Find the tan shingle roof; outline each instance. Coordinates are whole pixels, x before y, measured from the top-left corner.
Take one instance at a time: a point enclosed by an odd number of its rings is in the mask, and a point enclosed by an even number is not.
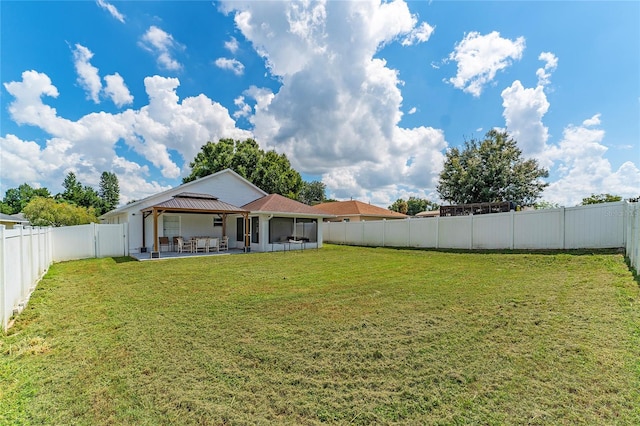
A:
[[[396,218],[405,218],[408,216],[403,214],[389,210],[355,200],[343,201],[323,203],[313,206],[314,209],[338,216],[370,216]]]
[[[324,212],[316,210],[310,206],[288,198],[278,194],[270,194],[245,205],[241,208],[254,212],[285,213],[303,214],[317,216],[327,216]]]

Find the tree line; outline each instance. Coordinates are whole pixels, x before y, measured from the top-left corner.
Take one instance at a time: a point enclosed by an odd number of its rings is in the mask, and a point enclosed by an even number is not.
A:
[[[98,191],[87,185],[82,185],[73,172],[68,172],[62,184],[64,191],[53,196],[47,188],[34,188],[25,183],[16,188],[7,189],[4,199],[0,203],[0,212],[12,215],[22,212],[27,220],[34,226],[66,226],[97,222],[99,216],[115,208],[119,203],[119,182],[114,172],[102,172]]]

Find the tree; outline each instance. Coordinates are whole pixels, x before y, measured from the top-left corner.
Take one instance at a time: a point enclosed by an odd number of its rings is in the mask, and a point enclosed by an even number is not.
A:
[[[57,201],[52,198],[35,197],[24,207],[24,214],[31,224],[35,226],[70,226],[97,222],[96,210],[92,207],[86,208],[73,205],[63,201]]]
[[[388,209],[399,213],[406,214],[407,214],[408,210],[408,202],[401,198],[398,198],[392,205],[388,207]]]
[[[436,203],[426,199],[422,199],[417,197],[412,196],[406,201],[401,198],[397,200],[390,206],[387,208],[390,210],[414,216],[418,213],[425,211],[439,210],[439,205]]]
[[[115,173],[104,171],[101,176],[99,191],[99,197],[101,198],[103,207],[101,214],[103,214],[114,209],[119,203],[119,184],[118,179]]]
[[[62,185],[65,190],[60,196],[64,200],[71,203],[78,204],[82,196],[83,189],[81,183],[78,181],[74,172],[69,172],[63,181]]]
[[[586,205],[604,203],[622,201],[622,196],[612,195],[607,193],[605,194],[591,194],[591,196],[582,199],[581,205]]]
[[[326,200],[325,190],[326,192],[326,185],[320,181],[314,181],[310,182],[303,182],[301,190],[297,200],[308,205],[313,205],[321,203]]]
[[[548,201],[543,200],[536,202],[534,205],[534,209],[538,210],[551,209],[556,209],[562,207],[557,203],[553,203]]]
[[[209,142],[202,146],[201,150],[190,164],[192,170],[190,174],[183,179],[184,183],[230,168],[266,192],[275,193],[296,199],[302,187],[302,179],[299,173],[291,168],[291,164],[285,154],[277,154],[273,149],[266,152],[260,148],[256,141],[252,139],[241,141],[230,139],[220,139],[217,143]]]
[[[25,182],[17,188],[12,188],[7,190],[3,202],[4,207],[2,208],[2,212],[8,214],[15,214],[21,212],[28,203],[36,196],[45,197],[52,197],[47,188],[33,188]]]
[[[441,173],[437,190],[443,200],[456,204],[511,201],[521,205],[532,205],[540,195],[543,189],[549,185],[539,179],[549,177],[548,170],[540,167],[535,159],[523,160],[521,151],[517,146],[517,142],[504,131],[491,130],[485,135],[485,139],[481,141],[474,139],[465,142],[465,149],[452,148],[447,152],[444,167]]]

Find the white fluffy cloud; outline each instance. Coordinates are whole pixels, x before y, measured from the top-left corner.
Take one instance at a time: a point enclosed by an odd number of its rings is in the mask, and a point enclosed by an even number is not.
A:
[[[106,85],[104,89],[104,93],[113,101],[116,106],[121,107],[133,103],[133,98],[124,82],[123,78],[117,73],[105,76],[104,78]]]
[[[0,138],[2,146],[3,184],[7,188],[24,183],[40,183],[56,192],[68,171],[74,171],[83,183],[97,186],[101,171],[111,170],[118,174],[123,202],[133,199],[138,199],[167,188],[149,179],[149,165],[134,163],[116,155],[117,145],[122,140],[128,149],[132,149],[161,171],[166,178],[174,179],[180,176],[182,167],[194,158],[203,143],[226,137],[242,139],[252,136],[250,132],[237,129],[226,108],[203,95],[180,100],[176,93],[179,79],[156,76],[147,77],[144,82],[150,103],[137,110],[129,109],[117,114],[90,113],[74,121],[58,116],[57,111],[43,102],[42,96],[58,97],[58,91],[46,74],[25,70],[20,81],[5,83],[5,88],[14,99],[8,108],[12,120],[17,123],[37,126],[51,136],[44,145],[31,141],[24,141],[10,134]],[[176,152],[180,158],[171,157]]]
[[[239,61],[235,59],[223,58],[216,59],[215,64],[219,68],[232,71],[235,74],[239,76],[244,73],[244,65]]]
[[[580,125],[569,125],[564,129],[562,138],[558,144],[549,143],[549,132],[542,120],[550,106],[544,90],[550,83],[551,72],[556,69],[559,60],[552,53],[544,52],[537,58],[545,63],[544,67],[537,70],[538,84],[535,88],[526,88],[517,80],[502,92],[504,116],[509,133],[516,139],[525,157],[535,157],[543,167],[549,168],[555,179],[544,192],[541,197],[548,201],[567,206],[573,206],[592,193],[609,193],[628,197],[637,196],[640,185],[640,170],[630,161],[624,163],[616,171],[605,157],[607,148],[604,144],[605,131],[597,127],[600,123],[600,113],[584,120]]]
[[[125,23],[125,18],[123,14],[121,14],[115,6],[103,0],[98,0],[96,1],[97,5],[106,10],[110,13],[112,17],[116,19],[122,23]]]
[[[337,197],[375,195],[375,202],[385,204],[394,196],[398,186],[433,187],[443,160],[442,150],[447,146],[442,132],[428,127],[406,129],[400,127],[402,96],[399,87],[402,83],[396,70],[389,68],[384,60],[373,57],[383,45],[394,42],[408,44],[426,41],[434,29],[426,23],[419,23],[403,1],[321,2],[292,3],[288,2],[232,2],[225,3],[228,12],[234,13],[236,26],[264,59],[271,73],[279,79],[281,86],[275,94],[268,89],[252,87],[243,93],[244,98],[237,103],[239,116],[248,114],[247,103],[253,102],[253,114],[248,117],[259,142],[286,153],[297,169],[303,172],[321,175],[329,190]]]
[[[239,44],[236,38],[232,36],[229,40],[224,42],[224,47],[228,50],[233,54],[237,52],[239,48]]]
[[[640,186],[640,169],[631,161],[624,162],[616,171],[604,156],[608,148],[603,143],[605,131],[596,127],[600,124],[598,113],[577,126],[570,125],[564,129],[563,138],[557,146],[551,146],[547,155],[554,161],[560,178],[550,184],[543,194],[544,199],[569,206],[578,204],[582,199],[592,194],[609,193],[626,197],[637,197]]]
[[[161,68],[172,71],[176,71],[182,69],[183,65],[173,57],[175,50],[183,50],[184,46],[174,40],[173,36],[167,33],[161,29],[152,25],[142,37],[140,44],[142,47],[155,55],[158,64]]]
[[[501,37],[499,32],[494,31],[486,35],[482,35],[477,32],[471,32],[465,35],[462,41],[456,44],[454,51],[450,53],[448,60],[457,62],[457,75],[447,80],[455,87],[476,97],[480,96],[485,86],[493,81],[498,71],[502,70],[511,65],[512,61],[521,59],[525,46],[525,41],[524,37],[519,37],[514,41]]]
[[[74,64],[78,77],[78,82],[87,93],[88,99],[93,100],[96,104],[100,102],[99,95],[102,88],[101,80],[97,68],[90,64],[89,60],[93,57],[93,53],[87,48],[79,44],[76,44],[73,50]]]

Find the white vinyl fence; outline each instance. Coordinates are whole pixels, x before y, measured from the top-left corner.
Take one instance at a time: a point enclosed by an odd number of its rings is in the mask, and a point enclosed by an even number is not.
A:
[[[637,274],[640,274],[640,202],[628,205],[626,212],[626,226],[627,230],[626,239],[626,255]]]
[[[635,256],[637,266],[638,244],[638,203],[619,202],[567,208],[449,217],[353,222],[324,222],[323,227],[323,240],[328,243],[369,246],[464,249],[548,249],[627,248],[627,252]]]
[[[70,227],[50,228],[26,227],[18,226],[9,230],[0,224],[0,323],[2,330],[6,330],[11,316],[22,311],[37,284],[53,262],[83,258],[121,256],[128,255],[128,247],[127,224],[112,225],[100,224],[90,224]]]

